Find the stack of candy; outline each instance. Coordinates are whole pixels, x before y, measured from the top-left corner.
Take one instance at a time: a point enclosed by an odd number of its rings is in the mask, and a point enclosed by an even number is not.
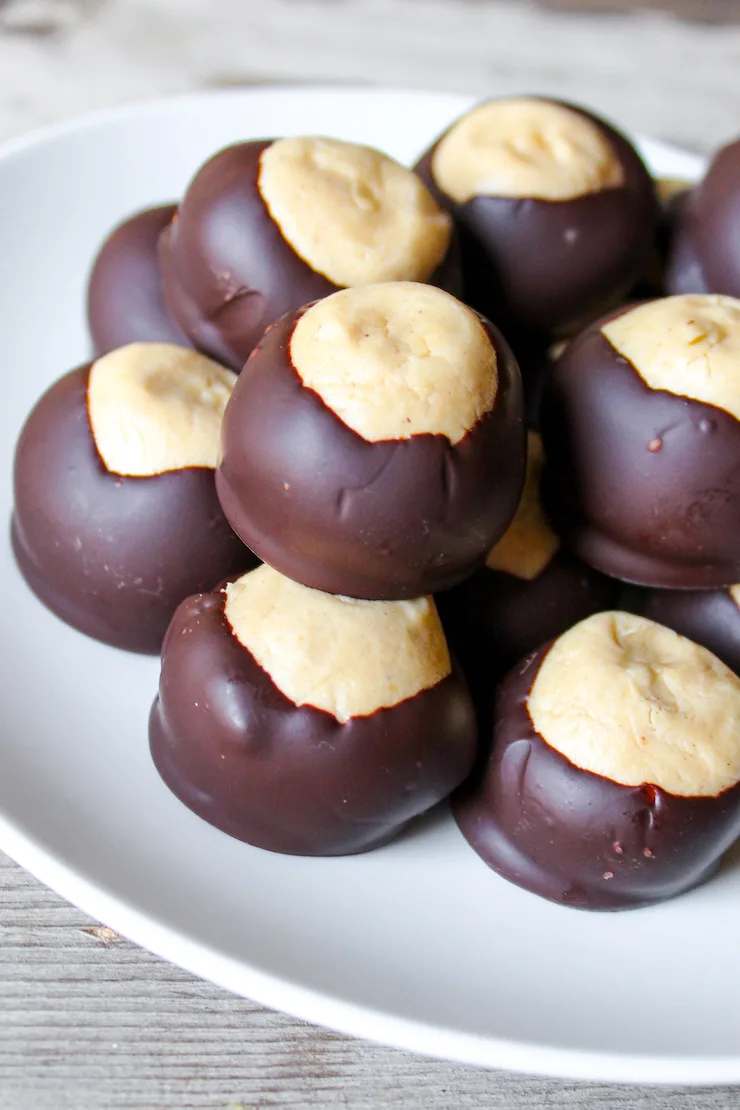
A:
[[[52,385],[28,417],[16,450],[13,538],[18,565],[37,596],[65,622],[117,648],[162,654],[161,679],[150,720],[150,750],[163,781],[196,814],[238,839],[277,852],[334,856],[376,848],[447,796],[467,842],[501,875],[544,897],[586,908],[626,908],[674,896],[709,876],[740,831],[740,484],[740,280],[740,144],[720,153],[702,184],[655,182],[626,138],[586,110],[546,99],[518,98],[483,103],[450,126],[410,170],[366,146],[308,136],[240,143],[216,154],[197,172],[180,203],[138,213],[116,229],[101,247],[88,284],[88,316],[96,358]]]

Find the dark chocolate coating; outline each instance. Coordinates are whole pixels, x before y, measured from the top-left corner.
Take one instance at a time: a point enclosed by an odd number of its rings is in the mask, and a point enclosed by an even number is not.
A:
[[[692,293],[712,293],[695,246],[688,221],[679,222],[674,229],[667,256],[665,275],[665,292],[669,295],[678,295]]]
[[[456,671],[435,686],[392,707],[340,723],[331,714],[309,706],[298,707],[283,694],[234,635],[223,613],[224,596],[212,593],[186,599],[176,613],[163,646],[161,684],[150,717],[150,745],[155,765],[168,787],[196,814],[230,835],[271,851],[302,855],[336,855],[363,852],[391,840],[412,819],[448,795],[468,774],[475,755],[477,733],[473,709],[463,678]]]
[[[95,446],[87,408],[88,366],[63,376],[42,396],[27,420],[16,447],[14,478],[13,546],[18,564],[31,589],[58,617],[88,635],[122,649],[157,654],[172,614],[182,599],[197,590],[211,588],[223,578],[256,565],[257,561],[231,530],[217,501],[213,469],[187,468],[151,477],[125,477],[108,472]]]
[[[667,284],[669,293],[711,292],[740,297],[740,140],[723,147],[714,158],[703,181],[693,189],[680,211],[669,258]]]
[[[717,590],[689,591],[653,590],[643,591],[638,611],[646,617],[670,628],[708,649],[734,671],[740,675],[740,609],[727,589]]]
[[[287,242],[271,216],[258,187],[260,155],[275,140],[263,140],[237,144],[218,153],[201,168],[189,186],[177,215],[160,239],[160,259],[167,305],[196,347],[239,372],[267,327],[287,312],[337,291],[339,287],[309,266]],[[460,291],[460,264],[456,243],[429,282],[455,293]]]
[[[176,205],[166,205],[138,213],[120,224],[104,242],[95,260],[89,280],[87,298],[87,316],[95,352],[98,356],[133,342],[167,342],[190,348],[190,342],[165,307],[157,253],[160,234],[169,223],[176,210]]]
[[[613,608],[619,596],[620,584],[594,570],[563,549],[557,551],[543,571],[530,581],[506,572],[483,567],[467,580],[451,590],[437,595],[436,600],[450,648],[462,665],[481,719],[490,720],[496,686],[515,663],[544,642],[556,637],[581,620],[596,612]]]
[[[499,384],[494,406],[456,446],[442,435],[417,435],[404,440],[368,442],[350,428],[301,379],[290,360],[289,340],[301,312],[289,314],[268,331],[238,380],[226,411],[222,432],[222,461],[216,472],[216,487],[226,516],[238,534],[265,561],[290,578],[326,592],[371,599],[413,598],[455,585],[480,565],[514,515],[523,484],[525,445],[521,383],[515,360],[499,333],[490,333],[497,351]]]
[[[527,428],[539,431],[540,411],[546,384],[555,360],[550,353],[550,343],[544,346],[540,343],[532,346],[519,341],[513,349],[522,377]]]
[[[694,589],[728,586],[740,581],[740,422],[721,408],[648,387],[634,367],[614,349],[602,333],[600,320],[572,342],[554,366],[547,385],[541,412],[541,428],[548,465],[543,482],[543,499],[556,531],[581,558],[603,572],[635,584],[665,588]]]
[[[570,104],[564,105],[591,120],[604,133],[617,154],[624,171],[624,185],[565,201],[487,196],[476,196],[459,205],[441,191],[432,174],[432,158],[443,134],[417,163],[416,169],[442,207],[451,212],[460,232],[466,301],[502,328],[516,346],[515,334],[568,335],[625,296],[646,265],[654,243],[659,213],[653,182],[637,152],[621,134],[600,119]]]
[[[675,193],[660,203],[660,217],[655,245],[646,270],[631,291],[628,300],[641,300],[664,296],[671,292],[686,292],[695,291],[690,283],[697,283],[698,278],[693,272],[694,261],[687,255],[681,259],[680,268],[682,275],[677,279],[674,275],[673,265],[675,257],[674,247],[677,240],[677,231],[683,209],[689,198],[691,192],[688,183],[683,191]],[[689,282],[688,288],[669,288],[674,280]]]
[[[582,909],[611,910],[639,907],[673,897],[701,883],[714,872],[722,856],[740,833],[740,785],[712,797],[678,797],[654,785],[625,786],[575,766],[535,731],[526,704],[540,666],[551,644],[547,644],[527,658],[502,683],[497,700],[490,753],[453,800],[453,813],[466,840],[489,866],[512,882],[547,899]]]

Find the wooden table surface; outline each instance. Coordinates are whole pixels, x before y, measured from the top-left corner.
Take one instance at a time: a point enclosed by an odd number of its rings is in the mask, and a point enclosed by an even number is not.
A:
[[[736,0],[540,0],[543,6],[573,12],[588,12],[631,13],[649,11],[660,11],[696,22],[708,22],[723,23],[740,21],[740,6]]]
[[[527,1078],[437,1061],[347,1038],[268,1011],[200,980],[125,941],[56,896],[0,853],[0,1110],[155,1110],[203,1107],[231,1110],[335,1108],[346,1110],[536,1110],[572,1107],[588,1110],[723,1110],[740,1105],[740,1089],[689,1090],[604,1086]]]
[[[662,13],[636,12],[637,0],[625,0],[626,15],[569,14],[512,0],[162,0],[0,0],[0,138],[89,108],[202,87],[303,80],[363,81],[484,93],[539,91],[582,101],[635,128],[703,151],[740,132],[740,26],[683,23]],[[599,1086],[529,1079],[448,1064],[366,1044],[277,1015],[201,981],[122,940],[57,897],[0,854],[0,1110],[87,1110],[207,1107],[242,1110],[260,1107],[441,1110],[533,1110],[544,1106],[644,1110],[720,1110],[740,1104],[740,1088],[702,1091]],[[735,0],[665,0],[654,5],[713,20],[740,15]],[[557,8],[613,8],[620,0],[548,0]]]

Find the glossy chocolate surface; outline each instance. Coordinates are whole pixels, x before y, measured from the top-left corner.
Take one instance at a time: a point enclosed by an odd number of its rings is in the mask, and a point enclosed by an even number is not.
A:
[[[527,428],[538,431],[540,423],[540,412],[546,385],[553,366],[556,360],[551,353],[551,344],[538,343],[534,345],[519,341],[513,349],[521,372],[524,396]]]
[[[17,562],[31,589],[57,616],[88,635],[120,648],[147,653],[158,653],[171,616],[182,599],[197,590],[209,589],[228,575],[251,568],[257,561],[231,530],[218,504],[212,469],[190,468],[145,478],[120,476],[107,471],[95,447],[87,409],[88,366],[65,375],[43,395],[26,422],[15,451],[13,541]]]
[[[96,355],[101,355],[132,342],[168,342],[188,347],[192,345],[165,306],[157,254],[159,237],[176,211],[176,205],[167,205],[138,213],[119,225],[104,242],[95,260],[88,284],[87,303],[88,321]]]
[[[160,688],[149,719],[152,759],[168,787],[196,814],[230,835],[271,851],[304,855],[339,855],[366,851],[390,840],[412,819],[448,795],[469,772],[475,753],[477,734],[472,705],[463,679],[456,671],[435,686],[390,708],[340,723],[330,714],[309,706],[298,707],[283,695],[234,635],[223,613],[224,596],[212,593],[186,599],[176,613],[164,644]]]
[[[514,338],[516,334],[569,334],[623,297],[644,269],[654,243],[658,214],[653,182],[638,154],[625,138],[603,121],[571,105],[565,105],[592,120],[605,133],[623,165],[625,185],[565,201],[505,197],[477,196],[461,204],[454,203],[435,183],[430,166],[441,136],[415,167],[439,203],[452,214],[460,232],[466,300]]]
[[[216,473],[216,485],[224,512],[237,533],[265,561],[290,578],[323,591],[370,599],[412,598],[454,585],[478,567],[514,516],[523,483],[525,446],[521,381],[516,363],[500,334],[491,332],[498,356],[499,385],[494,408],[454,447],[444,435],[417,435],[405,440],[368,442],[347,426],[313,391],[305,387],[290,361],[289,342],[300,312],[286,316],[269,330],[240,376],[225,415],[222,438],[223,460]]]
[[[643,906],[678,895],[704,881],[716,868],[721,857],[740,833],[740,785],[713,797],[676,797],[653,785],[629,787],[576,767],[535,732],[526,703],[549,644],[525,659],[505,680],[498,695],[490,754],[453,799],[453,812],[464,837],[486,863],[504,877],[539,896],[580,909],[613,910]]]
[[[641,591],[641,598],[637,605],[641,614],[672,629],[707,648],[723,661],[736,673],[740,674],[740,609],[727,589],[698,591],[681,591],[659,590]]]
[[[561,548],[538,576],[530,580],[484,566],[471,577],[451,590],[437,595],[436,601],[450,647],[462,666],[471,689],[481,720],[490,720],[496,685],[515,663],[544,642],[554,638],[579,621],[596,612],[615,607],[621,588],[618,582],[597,572]]]
[[[601,332],[600,320],[571,343],[550,374],[541,412],[541,428],[548,466],[543,483],[543,498],[558,533],[580,557],[598,569],[630,583],[665,588],[694,589],[727,586],[740,581],[740,422],[722,409],[647,386],[634,367],[615,350]]]
[[[234,145],[218,153],[200,169],[187,190],[176,217],[160,239],[160,259],[168,307],[196,347],[239,372],[267,327],[287,312],[337,291],[338,287],[303,261],[286,241],[271,216],[258,188],[261,152],[275,140],[261,140]],[[459,258],[456,245],[429,281],[451,292],[460,292]]]
[[[660,216],[654,248],[646,270],[631,291],[628,300],[651,299],[673,293],[707,291],[701,287],[700,276],[694,272],[696,261],[691,252],[681,253],[680,262],[675,248],[678,241],[677,231],[683,210],[692,193],[687,184],[684,189],[673,193],[660,203]],[[687,282],[687,288],[671,288],[673,281]],[[673,266],[679,260],[678,270]]]
[[[668,289],[670,293],[713,292],[740,297],[740,140],[722,148],[713,160],[703,181],[695,187],[681,209],[671,249],[668,270]]]
[[[704,272],[703,266],[695,245],[689,219],[685,219],[676,224],[667,254],[665,277],[665,292],[669,295],[712,292]]]

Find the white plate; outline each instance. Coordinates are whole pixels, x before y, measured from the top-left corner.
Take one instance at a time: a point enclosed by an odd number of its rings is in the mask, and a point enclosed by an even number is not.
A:
[[[719,1083],[740,1081],[740,963],[739,959],[740,855],[704,888],[665,905],[622,914],[589,914],[551,905],[497,878],[467,846],[444,808],[392,845],[364,856],[323,860],[276,856],[239,843],[198,820],[163,787],[148,758],[146,721],[158,674],[157,662],[101,646],[59,623],[31,596],[15,568],[6,539],[2,547],[0,845],[31,872],[92,915],[154,952],[226,988],[306,1019],[401,1047],[472,1063],[596,1080]],[[24,416],[48,383],[87,356],[83,309],[86,273],[100,240],[117,220],[138,207],[175,198],[200,162],[224,143],[251,137],[315,131],[374,144],[410,161],[469,102],[446,95],[333,88],[218,93],[130,108],[38,134],[5,147],[0,156],[0,332],[2,516],[9,515],[12,447]],[[699,173],[700,161],[648,141],[643,146],[656,172],[679,176]]]

